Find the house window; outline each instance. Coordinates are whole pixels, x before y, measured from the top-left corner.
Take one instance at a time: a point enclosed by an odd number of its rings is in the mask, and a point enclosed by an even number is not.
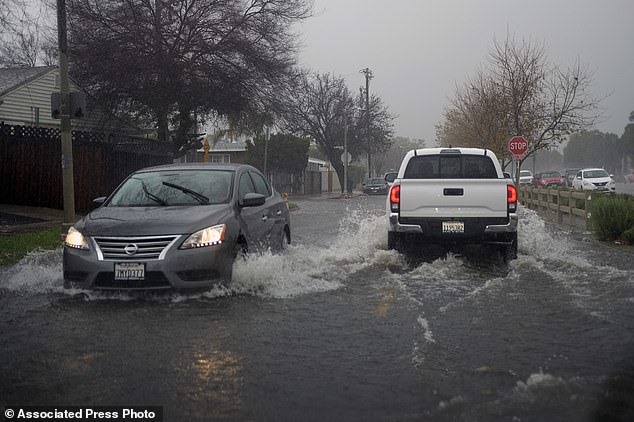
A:
[[[230,156],[229,154],[212,154],[210,158],[212,158],[209,160],[213,163],[231,163]]]
[[[38,107],[31,107],[31,124],[34,126],[39,126],[40,120],[40,108]]]

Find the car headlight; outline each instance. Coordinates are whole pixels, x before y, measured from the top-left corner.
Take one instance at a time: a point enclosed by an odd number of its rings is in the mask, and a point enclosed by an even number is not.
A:
[[[83,234],[73,227],[71,226],[68,231],[64,241],[65,246],[77,249],[88,250],[89,246],[87,241]]]
[[[221,244],[225,240],[226,224],[220,224],[203,229],[196,232],[189,236],[181,246],[181,249],[197,248]]]

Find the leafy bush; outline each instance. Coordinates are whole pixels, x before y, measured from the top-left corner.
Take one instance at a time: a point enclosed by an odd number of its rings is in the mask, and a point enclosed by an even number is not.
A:
[[[634,245],[634,197],[627,195],[593,195],[592,214],[592,221],[593,227],[597,235],[600,240],[625,240]]]
[[[633,245],[634,245],[634,227],[632,227],[624,232],[623,234],[624,239],[628,244]]]

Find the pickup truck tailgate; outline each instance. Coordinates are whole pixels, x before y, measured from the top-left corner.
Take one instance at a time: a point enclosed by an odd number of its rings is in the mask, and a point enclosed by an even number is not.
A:
[[[438,217],[507,217],[507,181],[503,179],[458,179],[452,180],[444,178],[440,184],[438,179],[402,179],[401,184],[400,217],[407,217],[429,218]]]

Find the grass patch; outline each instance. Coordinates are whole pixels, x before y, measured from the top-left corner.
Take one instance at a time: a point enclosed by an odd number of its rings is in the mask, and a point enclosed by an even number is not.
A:
[[[60,234],[60,228],[57,227],[34,232],[23,233],[19,233],[7,236],[0,236],[0,267],[11,265],[17,262],[30,252],[40,249],[47,250],[53,250],[61,245]]]
[[[633,245],[634,238],[633,236],[634,226],[634,198],[629,195],[593,195],[592,208],[592,224],[599,240],[624,240]]]

